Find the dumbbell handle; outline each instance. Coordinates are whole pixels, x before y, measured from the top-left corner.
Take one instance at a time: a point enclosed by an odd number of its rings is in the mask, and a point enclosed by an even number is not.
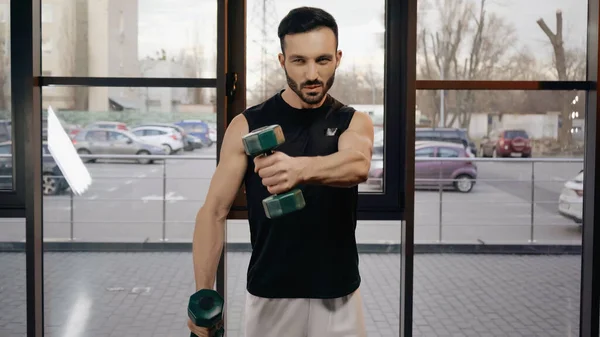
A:
[[[224,329],[225,328],[221,327],[212,334],[211,337],[223,337],[224,335]],[[190,335],[190,337],[199,337],[192,332]]]

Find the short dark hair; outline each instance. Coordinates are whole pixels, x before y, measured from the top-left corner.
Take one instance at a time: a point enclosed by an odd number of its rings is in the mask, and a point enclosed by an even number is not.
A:
[[[336,50],[338,43],[338,27],[335,18],[329,13],[319,8],[303,6],[292,10],[281,20],[278,29],[278,34],[282,51],[284,53],[284,39],[286,35],[309,32],[313,30],[325,27],[332,30],[336,39]]]

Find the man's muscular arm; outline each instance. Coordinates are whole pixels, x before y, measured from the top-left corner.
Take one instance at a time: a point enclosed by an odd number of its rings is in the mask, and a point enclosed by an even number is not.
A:
[[[327,156],[305,157],[290,157],[280,151],[266,157],[258,157],[254,158],[255,170],[270,193],[277,194],[287,191],[301,183],[326,185],[340,187],[352,187],[366,181],[370,167],[372,152],[374,133],[372,121],[368,115],[356,111],[348,128],[340,137],[338,143],[338,152]]]
[[[223,234],[227,215],[241,185],[247,165],[247,160],[242,141],[242,137],[248,133],[248,125],[244,115],[238,115],[233,119],[224,136],[221,151],[221,159],[212,178],[205,202],[197,214],[195,228],[193,236],[193,263],[197,290],[202,289],[212,289],[215,281],[216,272],[224,241]]]
[[[299,157],[304,163],[299,179],[301,183],[314,183],[333,186],[344,187],[351,187],[359,184],[367,180],[370,167],[373,147],[374,130],[372,122],[370,118],[367,114],[356,111],[348,128],[340,137],[338,143],[338,152],[326,156],[308,157]]]

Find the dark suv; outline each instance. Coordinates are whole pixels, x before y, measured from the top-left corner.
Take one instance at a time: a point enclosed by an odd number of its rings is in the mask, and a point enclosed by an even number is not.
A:
[[[448,142],[452,143],[461,144],[467,149],[475,156],[477,155],[477,151],[475,145],[469,138],[466,130],[462,129],[454,128],[416,128],[415,141],[425,141]]]
[[[0,142],[5,142],[10,141],[12,140],[11,127],[12,125],[11,120],[0,120]]]
[[[69,187],[68,183],[59,167],[56,163],[51,155],[46,142],[42,144],[43,157],[42,162],[42,179],[43,195],[56,195],[64,193]],[[13,169],[12,146],[12,141],[0,142],[0,189],[13,189]]]
[[[482,139],[480,149],[480,155],[483,157],[531,157],[532,151],[530,138],[525,130],[517,129],[508,129],[506,130],[495,130],[491,132],[489,136]]]

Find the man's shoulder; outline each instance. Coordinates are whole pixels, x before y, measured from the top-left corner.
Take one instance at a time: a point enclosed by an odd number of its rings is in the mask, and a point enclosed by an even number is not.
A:
[[[329,110],[327,118],[333,117],[337,120],[348,121],[353,118],[356,111],[356,109],[350,105],[345,104],[332,96],[330,96],[330,103],[331,107]]]
[[[244,115],[249,116],[253,115],[257,113],[262,113],[265,111],[273,109],[274,105],[276,102],[276,97],[275,95],[258,104],[249,107],[245,110],[243,112]]]

